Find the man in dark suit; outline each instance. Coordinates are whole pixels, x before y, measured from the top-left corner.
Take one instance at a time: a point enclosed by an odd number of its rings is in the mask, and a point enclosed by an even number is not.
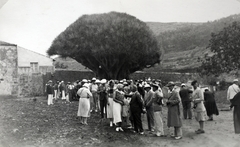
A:
[[[134,132],[142,134],[144,134],[143,129],[141,117],[141,113],[142,113],[144,109],[142,108],[144,107],[142,99],[140,94],[137,90],[137,86],[135,85],[134,85],[131,87],[132,91],[132,97],[130,103],[130,109],[133,122],[134,130]]]
[[[192,92],[191,90],[187,88],[185,84],[183,84],[185,83],[181,84],[181,91],[180,89],[179,93],[183,107],[183,113],[184,119],[192,119],[192,115],[191,104],[192,99],[191,101],[190,95]]]

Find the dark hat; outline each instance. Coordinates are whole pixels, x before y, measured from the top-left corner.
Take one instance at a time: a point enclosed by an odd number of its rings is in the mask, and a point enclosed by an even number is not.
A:
[[[153,82],[152,87],[157,87],[158,89],[159,85],[155,83],[154,83]]]
[[[166,85],[166,87],[175,86],[174,82],[171,81],[167,83],[169,84]]]
[[[197,80],[193,80],[195,81],[192,81],[191,85],[193,86],[194,85],[197,83]]]

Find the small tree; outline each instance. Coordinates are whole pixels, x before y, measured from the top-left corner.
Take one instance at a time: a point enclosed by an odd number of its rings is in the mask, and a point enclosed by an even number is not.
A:
[[[209,47],[214,54],[212,56],[208,56],[206,55],[204,60],[202,62],[201,70],[203,74],[213,74],[218,75],[225,72],[229,72],[234,70],[238,70],[240,67],[240,57],[239,59],[240,53],[240,22],[233,22],[231,26],[226,27],[221,31],[217,34],[212,33],[209,45]]]
[[[160,49],[157,41],[151,30],[147,26],[145,23],[139,20],[134,17],[124,13],[110,12],[111,13],[104,14],[84,15],[77,20],[72,24],[54,40],[51,46],[47,51],[48,55],[59,55],[63,57],[70,57],[87,67],[96,73],[100,78],[115,79],[128,78],[129,74],[147,67],[151,67],[160,62]]]

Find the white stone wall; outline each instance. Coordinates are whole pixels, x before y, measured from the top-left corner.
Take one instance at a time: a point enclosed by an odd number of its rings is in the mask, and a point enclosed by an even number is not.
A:
[[[18,81],[17,78],[17,50],[15,45],[0,45],[0,79],[2,79],[0,82],[0,95],[17,95],[18,86],[17,88]]]

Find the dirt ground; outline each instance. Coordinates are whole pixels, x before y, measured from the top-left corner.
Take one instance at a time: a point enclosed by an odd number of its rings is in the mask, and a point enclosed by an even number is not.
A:
[[[0,96],[0,147],[58,147],[97,146],[101,147],[124,146],[122,147],[136,146],[141,147],[148,146],[175,147],[173,146],[186,147],[240,147],[240,135],[234,135],[232,111],[220,111],[220,116],[214,116],[214,121],[206,121],[205,128],[206,133],[198,135],[193,132],[198,128],[198,124],[195,119],[189,120],[183,120],[183,138],[180,140],[175,140],[170,137],[156,137],[145,130],[145,135],[134,134],[126,128],[124,128],[124,132],[116,132],[114,128],[110,128],[106,119],[100,122],[100,113],[92,113],[90,118],[88,121],[89,126],[82,126],[76,116],[78,104],[78,102],[67,103],[61,100],[56,101],[53,105],[47,107],[47,102],[45,97],[31,98],[16,98],[4,96]],[[166,118],[167,108],[165,106],[163,112],[164,116],[165,130],[166,135],[171,133],[172,129],[169,130],[166,126]],[[145,129],[146,127],[146,117],[143,118]],[[219,108],[220,109],[224,108],[222,104]]]

